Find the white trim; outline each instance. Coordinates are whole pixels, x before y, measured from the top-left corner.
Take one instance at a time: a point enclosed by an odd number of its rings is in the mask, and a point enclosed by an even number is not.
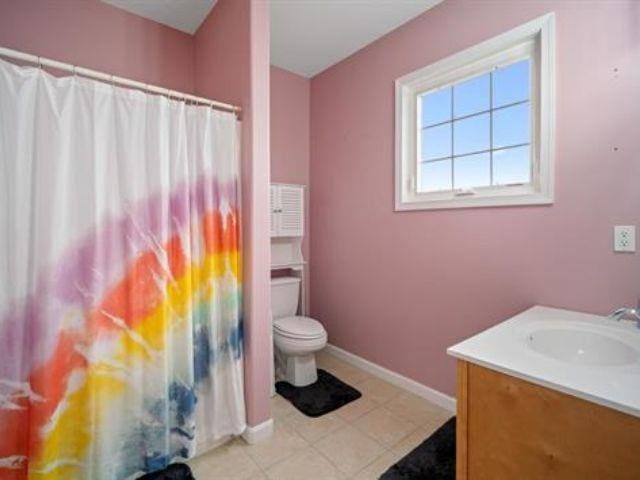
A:
[[[395,211],[411,210],[522,205],[537,205],[552,204],[554,200],[555,102],[555,13],[549,13],[500,35],[403,76],[395,80]],[[416,192],[417,126],[416,99],[418,94],[448,83],[478,74],[489,65],[512,61],[526,54],[532,58],[536,72],[531,99],[532,109],[532,173],[531,184],[515,186],[501,186],[455,191],[420,193]]]
[[[398,387],[408,391],[437,405],[451,412],[455,413],[456,409],[456,399],[439,391],[418,382],[367,360],[363,358],[331,344],[327,344],[326,351],[352,365],[392,384]]]
[[[266,421],[262,423],[255,426],[247,425],[246,430],[241,434],[242,438],[249,444],[254,444],[262,441],[267,439],[271,437],[273,433],[274,425],[273,419],[270,418]]]

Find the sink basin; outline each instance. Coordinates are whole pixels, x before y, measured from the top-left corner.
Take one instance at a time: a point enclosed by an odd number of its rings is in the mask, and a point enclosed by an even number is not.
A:
[[[560,326],[556,327],[546,327],[530,331],[527,336],[527,341],[530,347],[539,353],[555,359],[561,361],[578,365],[597,366],[621,366],[636,363],[640,358],[640,350],[629,344],[608,334],[604,331],[597,331],[571,326]]]

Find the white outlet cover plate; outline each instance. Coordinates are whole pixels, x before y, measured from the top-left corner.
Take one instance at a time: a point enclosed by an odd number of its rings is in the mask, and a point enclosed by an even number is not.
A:
[[[619,252],[636,252],[636,245],[635,236],[636,229],[634,225],[621,225],[617,226],[614,226],[614,251]]]

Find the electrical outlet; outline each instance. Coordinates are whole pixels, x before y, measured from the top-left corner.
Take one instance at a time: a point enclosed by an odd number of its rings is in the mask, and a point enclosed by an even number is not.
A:
[[[636,248],[635,235],[635,226],[632,225],[628,226],[614,226],[614,251],[619,252],[635,252]]]

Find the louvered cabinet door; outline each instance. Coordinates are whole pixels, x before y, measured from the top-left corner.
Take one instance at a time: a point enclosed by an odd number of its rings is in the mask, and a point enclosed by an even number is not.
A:
[[[288,237],[303,236],[304,231],[303,226],[303,212],[304,190],[302,187],[283,185],[278,186],[278,206],[279,214],[277,236],[284,236]]]
[[[279,222],[279,203],[278,199],[279,191],[279,187],[275,185],[271,185],[270,188],[270,237],[278,236]]]

